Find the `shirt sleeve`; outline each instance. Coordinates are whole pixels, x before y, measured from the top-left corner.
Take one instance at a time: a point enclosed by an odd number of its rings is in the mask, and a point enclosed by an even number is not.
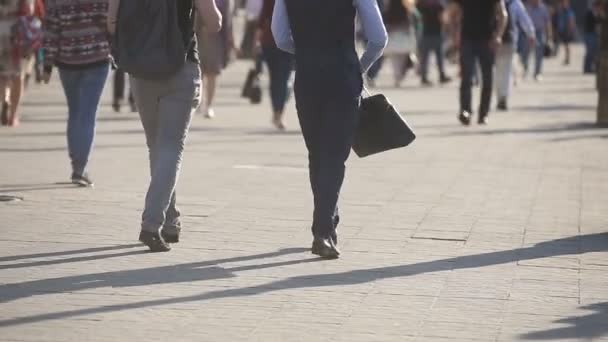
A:
[[[376,61],[382,54],[388,40],[388,37],[377,2],[372,0],[354,0],[354,4],[356,8],[367,43],[365,50],[360,60],[362,72],[365,73]]]
[[[535,36],[535,29],[534,24],[527,11],[525,7],[521,1],[516,1],[511,5],[515,7],[514,8],[517,16],[517,23],[521,29],[525,32],[526,36],[530,38]]]
[[[285,4],[283,0],[276,0],[273,12],[272,19],[271,28],[274,39],[277,46],[280,49],[291,54],[295,54],[295,44],[292,37],[289,21]]]
[[[45,65],[48,67],[53,66],[59,52],[59,43],[61,35],[61,28],[55,2],[47,1],[47,12],[43,22],[43,46],[45,53]]]

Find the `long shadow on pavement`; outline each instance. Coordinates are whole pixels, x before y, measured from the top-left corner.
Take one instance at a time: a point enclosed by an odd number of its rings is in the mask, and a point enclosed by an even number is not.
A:
[[[526,260],[565,255],[574,255],[595,252],[608,251],[608,232],[571,237],[544,242],[532,246],[510,250],[477,254],[404,265],[355,270],[339,273],[298,276],[270,282],[255,286],[213,291],[195,295],[151,300],[139,302],[65,311],[1,320],[0,327],[11,326],[65,318],[182,303],[251,296],[283,290],[307,288],[320,288],[330,286],[345,286],[369,283],[377,280],[404,277],[427,273],[464,269],[477,268]],[[0,289],[0,293],[6,293],[0,303],[47,292],[75,291],[106,286],[136,286],[177,283],[231,277],[235,277],[234,272],[289,265],[318,261],[318,259],[299,260],[231,268],[209,267],[226,261],[211,261],[128,271],[110,272],[2,285]],[[263,254],[264,257],[302,251],[296,249]],[[260,254],[244,258],[248,260],[260,258]],[[585,332],[579,332],[584,336]]]
[[[109,246],[95,247],[64,251],[50,252],[30,254],[9,256],[0,257],[0,262],[15,261],[27,259],[31,259],[53,257],[81,254],[97,253],[98,252],[112,251],[138,247],[142,246],[141,242],[136,244],[132,244]]]
[[[580,123],[575,123],[551,125],[546,125],[523,128],[490,129],[474,130],[460,130],[433,134],[433,136],[443,137],[466,136],[474,136],[478,135],[483,136],[503,135],[508,134],[545,134],[565,132],[587,132],[595,131],[604,133],[608,132],[608,128],[598,126],[594,123],[588,122],[578,122]]]
[[[588,315],[569,317],[555,321],[555,323],[564,324],[568,324],[569,326],[541,331],[533,332],[521,335],[521,338],[529,340],[551,340],[574,339],[582,337],[589,339],[601,337],[608,334],[608,302],[604,302],[581,307],[583,309],[595,312]]]

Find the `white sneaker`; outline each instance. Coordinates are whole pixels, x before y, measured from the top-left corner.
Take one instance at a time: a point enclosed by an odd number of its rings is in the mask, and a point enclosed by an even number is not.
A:
[[[534,76],[534,80],[537,82],[541,82],[543,80],[543,76],[539,74]]]
[[[215,113],[213,109],[214,108],[207,108],[205,112],[204,113],[205,118],[209,119],[213,119],[215,117]]]

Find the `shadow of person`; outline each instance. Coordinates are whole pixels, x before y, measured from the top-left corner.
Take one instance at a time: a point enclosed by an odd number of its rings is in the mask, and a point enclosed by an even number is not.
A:
[[[585,310],[594,311],[593,313],[583,316],[575,316],[562,319],[555,321],[555,323],[566,324],[569,326],[541,331],[533,332],[521,335],[520,337],[527,340],[542,340],[573,339],[577,338],[592,339],[608,335],[608,302],[603,302],[581,307]]]
[[[28,259],[33,259],[42,258],[63,256],[68,255],[85,254],[126,249],[140,247],[143,245],[140,243],[134,243],[132,244],[127,244],[111,246],[92,247],[74,250],[52,252],[48,252],[31,254],[8,256],[0,257],[0,262],[14,261]]]
[[[284,266],[288,265],[315,261],[319,259],[311,259],[295,260],[230,268],[224,268],[216,265],[260,259],[273,258],[286,255],[300,253],[309,250],[301,248],[286,248],[275,252],[191,263],[133,270],[116,271],[65,277],[53,278],[10,284],[0,285],[0,303],[12,301],[18,299],[47,293],[64,292],[73,292],[96,288],[109,287],[131,287],[149,285],[175,283],[183,283],[200,281],[235,277],[234,272]],[[148,253],[147,250],[141,250],[108,255],[112,257]],[[84,260],[92,260],[96,258],[103,258],[108,256],[86,256]],[[43,261],[37,263],[60,263],[60,259],[50,261]],[[33,266],[39,266],[36,262]]]
[[[0,327],[11,326],[92,314],[112,312],[182,303],[259,295],[270,292],[306,288],[319,288],[331,286],[347,286],[373,282],[378,280],[405,277],[421,274],[462,269],[477,268],[526,260],[567,255],[575,255],[594,252],[608,251],[608,233],[598,233],[553,240],[522,248],[455,257],[412,264],[354,270],[336,273],[298,276],[270,282],[255,286],[220,290],[189,296],[166,298],[123,304],[117,304],[91,308],[73,310],[0,320]],[[41,291],[41,286],[58,286],[56,284],[69,284],[71,289],[80,289],[78,282],[105,278],[105,285],[120,284],[127,284],[131,286],[167,283],[178,281],[201,280],[208,276],[198,268],[211,262],[203,262],[176,266],[127,271],[77,277],[59,278],[0,286],[0,293],[9,293],[8,298],[16,299],[33,294],[32,291]],[[258,266],[258,268],[272,267],[314,261],[316,259],[308,259]],[[223,271],[213,270],[209,275],[219,275],[227,271],[234,272],[238,269],[224,269]],[[26,294],[10,296],[11,291],[18,291],[25,287]],[[193,274],[176,274],[181,272],[188,272]],[[256,269],[256,266],[251,266],[246,269]],[[143,276],[142,280],[134,279]],[[178,278],[173,280],[172,275]]]

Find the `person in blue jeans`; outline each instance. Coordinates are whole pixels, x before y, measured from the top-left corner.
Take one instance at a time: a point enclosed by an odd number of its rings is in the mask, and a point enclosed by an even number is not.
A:
[[[570,4],[570,0],[560,0],[556,14],[557,33],[560,43],[564,45],[565,54],[563,65],[569,65],[571,60],[571,55],[570,44],[575,40],[576,30],[576,16]]]
[[[270,93],[273,112],[272,123],[277,129],[282,131],[286,129],[284,121],[284,111],[289,95],[289,82],[293,68],[293,59],[290,54],[279,49],[276,45],[272,35],[271,26],[272,16],[275,0],[264,0],[262,11],[258,21],[258,40],[261,46],[263,58],[268,67],[270,82]]]
[[[543,65],[544,57],[544,50],[547,43],[552,40],[552,28],[553,26],[549,9],[541,0],[529,0],[526,8],[534,26],[536,38],[536,45],[530,45],[527,40],[522,40],[522,60],[524,67],[524,73],[526,77],[529,73],[530,57],[534,53],[535,66],[534,67],[534,79],[538,81],[542,80]]]
[[[595,0],[592,4],[587,13],[585,18],[584,29],[585,53],[583,71],[586,74],[591,74],[595,73],[596,65],[596,60],[599,47],[599,28],[601,19],[603,16],[602,2],[599,0]]]
[[[109,72],[109,60],[110,50],[106,26],[108,5],[107,0],[46,0],[47,12],[44,25],[44,46],[45,53],[44,82],[49,83],[53,67],[58,67],[68,106],[67,143],[72,166],[71,181],[80,186],[93,186],[93,181],[87,173],[87,167],[95,135],[96,117],[101,95]]]

